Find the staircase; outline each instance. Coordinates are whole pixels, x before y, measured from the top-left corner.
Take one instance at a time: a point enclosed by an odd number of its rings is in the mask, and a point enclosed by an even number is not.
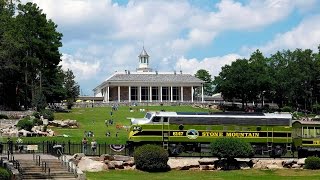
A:
[[[21,171],[20,171],[22,179],[54,179],[69,180],[76,179],[74,174],[72,172],[68,172],[68,170],[60,163],[62,162],[57,159],[42,159],[41,162],[40,167],[35,161],[29,160],[19,160],[20,166]]]

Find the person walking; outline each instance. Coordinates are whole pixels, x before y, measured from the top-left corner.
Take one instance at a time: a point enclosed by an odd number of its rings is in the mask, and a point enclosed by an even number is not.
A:
[[[95,139],[93,139],[91,143],[91,147],[93,155],[96,155],[97,143]]]
[[[85,155],[87,152],[87,139],[84,137],[82,141],[82,151]]]
[[[16,141],[18,147],[19,153],[21,153],[23,149],[23,144],[22,146],[23,140],[19,137]]]
[[[9,136],[7,141],[8,147],[8,152],[11,154],[13,154],[13,142],[10,138]]]

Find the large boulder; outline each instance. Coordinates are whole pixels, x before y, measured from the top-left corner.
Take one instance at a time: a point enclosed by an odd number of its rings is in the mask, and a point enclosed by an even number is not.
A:
[[[104,163],[99,161],[95,161],[87,157],[83,157],[78,164],[79,169],[83,171],[95,172],[102,171],[105,167]]]
[[[129,161],[133,159],[129,156],[118,155],[114,155],[113,158],[115,161]]]
[[[302,158],[298,160],[297,163],[299,165],[305,165],[305,162],[306,158]]]

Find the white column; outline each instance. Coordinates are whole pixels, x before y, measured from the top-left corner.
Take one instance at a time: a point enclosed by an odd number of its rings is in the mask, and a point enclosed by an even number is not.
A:
[[[193,86],[191,86],[191,102],[193,102],[193,97],[194,91]]]
[[[118,86],[118,101],[119,103],[121,99],[120,98],[120,86]]]
[[[181,86],[181,98],[180,99],[182,103],[183,101],[183,86]]]
[[[104,91],[104,100],[102,101],[107,102],[107,88],[105,86]]]
[[[139,102],[143,101],[141,99],[141,86],[139,86]]]
[[[160,102],[162,102],[162,86],[160,86]]]
[[[174,87],[170,86],[170,99],[172,103],[173,101],[173,88]]]
[[[150,86],[149,90],[150,88],[149,96],[150,94],[150,98],[149,101],[152,102],[152,86]]]
[[[128,93],[129,91],[128,100],[130,103],[131,101],[131,86],[127,87],[129,88]]]
[[[202,96],[202,102],[204,102],[204,88],[202,84],[201,94]]]
[[[107,88],[107,92],[106,90],[107,94],[106,92],[107,96],[107,102],[109,102],[110,91],[110,87],[108,85]]]

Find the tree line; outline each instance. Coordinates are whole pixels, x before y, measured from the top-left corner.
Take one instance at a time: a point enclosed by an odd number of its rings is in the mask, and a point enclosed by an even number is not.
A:
[[[320,100],[320,45],[317,53],[309,49],[301,49],[277,51],[276,53],[266,57],[258,50],[252,53],[249,58],[237,59],[229,65],[223,66],[218,76],[215,76],[213,80],[206,70],[199,70],[196,75],[196,76],[205,81],[205,91],[209,96],[210,94],[220,92],[225,100],[233,102],[235,99],[240,100],[242,104],[242,109],[246,106],[248,102],[259,102],[263,105],[264,100],[276,103],[280,108],[287,106],[296,109],[309,111],[318,110],[319,108],[318,100]]]
[[[59,64],[61,61],[61,54],[58,49],[62,46],[62,34],[57,31],[57,26],[52,20],[48,19],[39,7],[34,3],[21,4],[18,0],[0,0],[0,91],[0,109],[13,110],[20,109],[23,105],[26,109],[31,107],[44,108],[47,103],[61,102],[66,99],[71,103],[79,94],[79,86],[74,80],[75,76],[71,70],[63,71]]]

